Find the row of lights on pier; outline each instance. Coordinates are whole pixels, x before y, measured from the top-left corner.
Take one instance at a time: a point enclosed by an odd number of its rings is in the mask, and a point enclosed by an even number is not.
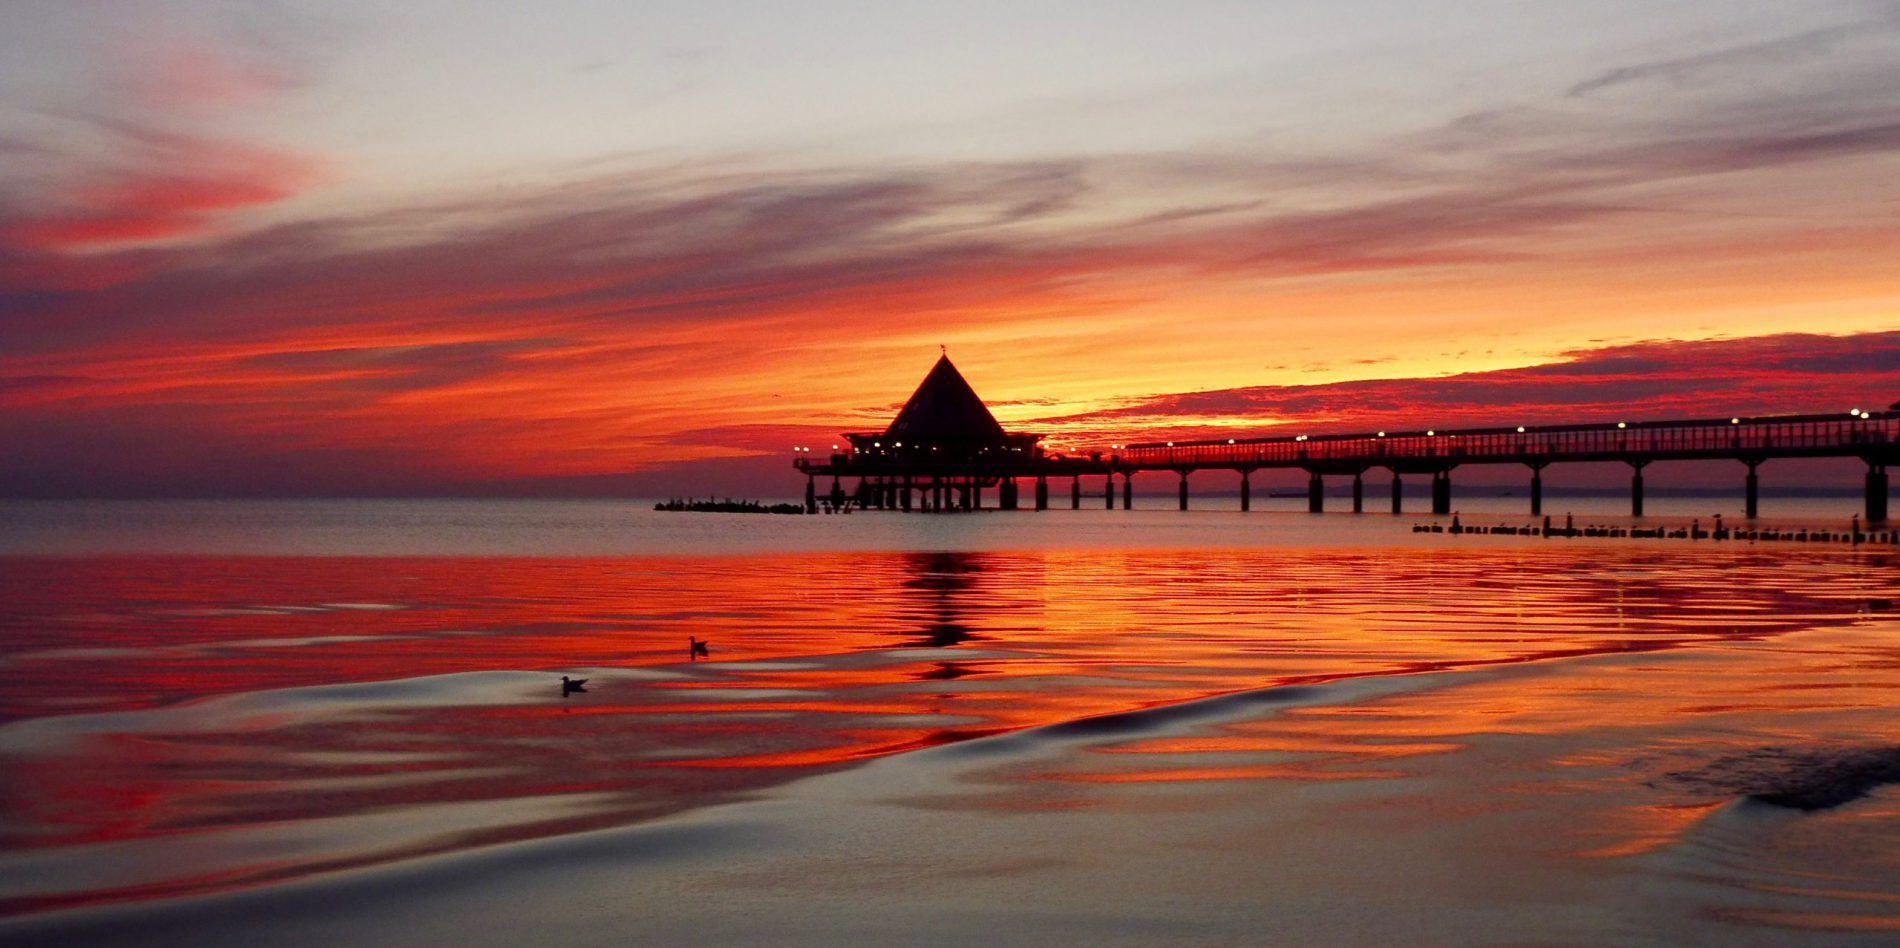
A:
[[[1872,414],[1856,407],[1849,412],[1850,416],[1866,420],[1871,419]],[[1306,442],[1310,436],[1302,434],[1294,437],[1294,442]],[[1620,430],[1626,430],[1628,426],[1627,422],[1618,421],[1615,427]],[[1381,430],[1375,433],[1377,438],[1387,438],[1387,431]],[[1110,449],[1118,451],[1127,446],[1120,444],[1111,444]],[[1733,425],[1739,425],[1742,420],[1738,417],[1732,417],[1729,422]],[[1516,432],[1522,434],[1527,432],[1526,426],[1516,426]],[[1433,429],[1423,433],[1427,437],[1435,437],[1437,432]],[[1226,443],[1230,445],[1236,445],[1236,439],[1229,438]],[[1166,447],[1171,448],[1175,447],[1174,441],[1166,442]],[[895,447],[901,447],[901,443],[897,443]]]
[[[1309,435],[1302,434],[1294,437],[1294,442],[1305,442],[1309,440]],[[1519,425],[1515,429],[1518,434],[1526,433],[1527,427]],[[1376,432],[1376,437],[1381,438],[1387,437],[1387,431],[1381,430]],[[1423,433],[1427,437],[1435,437],[1437,432],[1433,429]],[[1617,422],[1617,428],[1622,429],[1627,427],[1626,422]],[[1861,417],[1870,417],[1856,409],[1854,413]],[[1740,418],[1731,418],[1731,424],[1740,424]],[[1226,443],[1232,445],[1237,443],[1235,439],[1229,438]],[[1111,448],[1119,450],[1122,445],[1111,445]],[[1166,447],[1174,447],[1174,442],[1167,442]]]

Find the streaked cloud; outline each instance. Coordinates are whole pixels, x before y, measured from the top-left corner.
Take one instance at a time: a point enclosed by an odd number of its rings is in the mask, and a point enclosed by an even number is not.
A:
[[[882,134],[643,149],[603,136],[593,150],[420,181],[397,145],[413,131],[313,65],[337,57],[334,33],[303,49],[297,32],[269,18],[244,31],[195,28],[152,37],[112,80],[126,101],[98,107],[46,102],[0,115],[0,431],[35,450],[0,464],[0,492],[562,490],[673,471],[759,471],[782,448],[877,424],[945,343],[1010,425],[1044,427],[1071,443],[1287,423],[1346,426],[1436,413],[1430,423],[1794,409],[1851,396],[1850,382],[1893,381],[1900,134],[1890,103],[1900,77],[1893,18],[1848,8],[1614,48],[1622,58],[1502,90],[1446,86],[1430,115],[1342,115],[1336,127],[1249,107],[1272,70],[1198,77],[1160,90],[1088,90],[1023,107],[1036,116],[1206,110],[1220,120],[1125,147],[913,148],[945,129],[897,122]],[[578,52],[533,81],[608,83],[625,70],[682,67],[656,53],[577,72]],[[439,158],[479,132],[512,148],[525,133],[463,112],[442,127]],[[320,114],[353,120],[363,135],[322,137],[284,116]],[[713,89],[734,57],[722,51],[685,62]],[[1315,74],[1331,87],[1387,68],[1359,50],[1360,72]],[[1018,126],[973,114],[963,139]],[[616,123],[649,121],[641,96]]]
[[[1797,63],[1830,53],[1840,43],[1863,35],[1870,30],[1893,29],[1894,18],[1880,18],[1801,32],[1694,54],[1644,62],[1612,68],[1572,86],[1567,93],[1571,97],[1584,96],[1613,87],[1650,82],[1681,83],[1705,79],[1735,70],[1758,70]]]
[[[297,155],[230,142],[144,134],[139,154],[121,159],[114,168],[86,172],[56,186],[31,209],[9,215],[0,238],[19,251],[82,251],[115,245],[207,236],[218,232],[221,213],[280,202],[317,180],[317,162]]]

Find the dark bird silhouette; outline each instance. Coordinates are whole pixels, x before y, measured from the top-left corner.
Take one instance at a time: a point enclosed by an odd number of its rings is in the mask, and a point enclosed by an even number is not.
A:
[[[588,679],[571,679],[566,676],[562,676],[562,690],[563,696],[577,692],[585,692],[585,685]]]
[[[697,660],[698,657],[709,657],[708,647],[709,643],[704,641],[699,640],[694,636],[689,636],[689,657],[693,660]]]

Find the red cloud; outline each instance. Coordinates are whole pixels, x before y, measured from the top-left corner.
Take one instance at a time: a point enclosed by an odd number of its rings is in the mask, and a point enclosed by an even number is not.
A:
[[[260,163],[247,170],[253,177],[246,179],[221,178],[211,179],[164,175],[136,176],[101,188],[91,197],[98,203],[116,208],[162,214],[235,208],[277,201],[293,194],[305,168],[294,159],[283,158],[271,165]]]
[[[288,153],[219,141],[190,140],[161,158],[159,167],[95,176],[70,189],[64,208],[56,212],[15,222],[0,231],[8,243],[36,250],[84,250],[109,245],[212,233],[220,228],[216,213],[270,204],[291,196],[318,179],[315,161]]]
[[[184,236],[204,229],[205,223],[195,216],[172,214],[95,214],[34,220],[12,226],[7,232],[8,239],[25,246],[44,249],[65,249]]]
[[[1205,317],[1221,339],[1270,350],[1255,338],[1350,332],[1370,323],[1319,324],[1327,315],[1488,310],[1505,330],[1556,304],[1547,289],[1585,272],[1609,287],[1575,284],[1574,295],[1590,304],[1650,313],[1721,265],[1727,294],[1757,307],[1803,299],[1885,298],[1893,240],[1883,232],[1789,232],[1771,218],[1713,244],[1654,236],[1641,266],[1624,259],[1630,230],[1594,225],[1616,241],[1564,240],[1561,250],[1528,238],[1590,223],[1589,202],[1568,191],[1540,201],[1486,179],[1460,184],[1435,198],[1381,199],[1322,212],[1264,210],[1209,219],[1121,222],[1034,216],[1076,192],[1088,169],[957,166],[890,171],[585,180],[527,196],[248,231],[221,242],[82,254],[0,252],[0,294],[0,440],[33,448],[0,461],[0,493],[262,493],[633,490],[629,472],[704,489],[713,471],[738,471],[728,483],[782,484],[785,445],[830,443],[832,432],[883,424],[864,409],[903,397],[923,368],[901,354],[969,340],[993,352],[991,398],[1068,405],[1200,385],[1191,357],[1170,375],[1171,349],[1148,346]],[[1276,419],[1363,429],[1391,418],[1534,422],[1810,407],[1899,385],[1894,339],[1867,336],[1629,348],[1512,372],[1169,395],[1126,401],[1125,412],[1011,419],[1074,445]],[[164,161],[71,189],[69,213],[21,223],[47,249],[89,249],[136,233],[196,234],[307,184],[312,166],[293,157],[168,139],[145,142]],[[123,261],[143,273],[90,293],[84,274],[19,269],[20,263]],[[1099,357],[1115,346],[1159,367],[1131,383]],[[440,219],[436,232],[400,242],[359,239],[387,227]],[[1393,267],[1497,258],[1506,263],[1393,273]],[[1674,325],[1730,311],[1718,301],[1688,305]],[[1128,310],[1178,299],[1168,318]],[[1762,267],[1803,253],[1824,265]],[[1388,274],[1375,281],[1337,278],[1351,270]],[[1228,302],[1246,293],[1256,317]]]

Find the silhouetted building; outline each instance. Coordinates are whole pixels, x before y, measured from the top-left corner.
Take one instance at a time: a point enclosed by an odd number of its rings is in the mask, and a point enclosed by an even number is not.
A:
[[[916,461],[926,463],[1014,460],[1037,456],[1041,435],[1006,432],[946,355],[940,358],[883,433],[850,433],[845,435],[861,463]]]

